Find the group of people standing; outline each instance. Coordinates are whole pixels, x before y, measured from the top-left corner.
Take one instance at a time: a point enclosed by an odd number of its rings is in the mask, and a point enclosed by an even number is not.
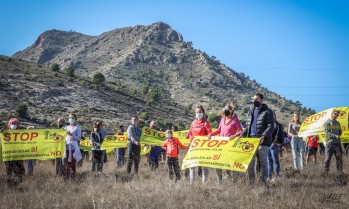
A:
[[[148,160],[150,166],[154,169],[158,168],[159,164],[158,159],[162,150],[166,153],[170,179],[181,179],[178,157],[178,148],[188,149],[193,139],[197,136],[207,136],[209,140],[213,136],[218,135],[224,137],[229,137],[229,140],[240,137],[260,138],[259,145],[247,169],[247,174],[250,184],[255,184],[257,170],[260,174],[260,181],[265,182],[279,175],[280,171],[280,167],[279,158],[284,136],[284,127],[276,120],[276,115],[264,102],[264,96],[259,93],[253,94],[253,107],[248,114],[247,123],[244,130],[237,116],[234,112],[234,104],[229,104],[224,107],[221,113],[222,117],[217,130],[213,131],[210,123],[205,117],[205,111],[203,106],[197,106],[195,110],[195,118],[191,124],[187,137],[191,140],[188,146],[183,145],[176,137],[173,137],[173,131],[177,131],[175,126],[172,130],[166,130],[166,140],[162,146],[153,146]],[[62,175],[68,178],[73,178],[76,173],[76,165],[82,158],[82,154],[79,147],[79,142],[82,138],[83,134],[79,125],[77,125],[77,116],[73,113],[69,115],[69,124],[65,124],[63,117],[57,120],[58,127],[66,130],[66,146],[64,158],[55,160],[57,175]],[[128,140],[127,148],[120,148],[115,151],[117,166],[122,167],[125,163],[125,157],[126,149],[128,154],[126,172],[130,174],[133,166],[134,172],[138,173],[141,156],[141,134],[142,130],[139,124],[139,120],[135,115],[131,120],[131,124],[127,129]],[[332,155],[335,155],[337,164],[338,171],[342,173],[343,165],[341,156],[343,151],[342,150],[340,138],[341,134],[341,127],[339,123],[336,119],[340,111],[334,110],[329,120],[325,123],[324,128],[326,135],[325,164],[325,175],[328,171]],[[102,122],[100,121],[93,124],[90,136],[84,136],[90,138],[92,148],[90,162],[91,160],[91,170],[95,173],[101,173],[103,169],[103,164],[106,158],[106,153],[101,146],[107,133],[102,127]],[[304,168],[304,152],[305,148],[303,140],[298,134],[301,125],[299,113],[294,113],[292,121],[289,125],[287,134],[291,139],[291,145],[294,165],[294,169],[298,170]],[[7,175],[11,176],[13,174],[22,178],[24,171],[23,161],[10,161],[6,163]],[[307,144],[309,144],[306,162],[308,162],[309,156],[315,155],[314,162],[316,159],[316,154],[319,136],[309,136]],[[197,168],[189,168],[189,179],[191,185],[196,181]],[[206,167],[201,167],[202,183],[207,182],[210,169]],[[13,117],[8,124],[8,128],[13,130],[19,128],[19,120]],[[223,180],[223,171],[220,169],[215,169],[218,184],[221,184]],[[124,126],[121,126],[117,134],[122,136],[125,131]],[[236,172],[226,171],[229,178]],[[150,124],[150,128],[156,128],[156,121]],[[300,157],[300,165],[297,159],[298,153]]]

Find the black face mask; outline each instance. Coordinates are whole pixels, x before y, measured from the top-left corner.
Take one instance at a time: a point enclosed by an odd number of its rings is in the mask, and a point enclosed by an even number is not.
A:
[[[228,116],[232,113],[228,110],[224,110],[224,115],[226,116]]]
[[[64,125],[60,124],[58,126],[59,128],[63,128]]]
[[[260,107],[261,103],[260,102],[255,100],[254,103],[255,108],[256,107]]]

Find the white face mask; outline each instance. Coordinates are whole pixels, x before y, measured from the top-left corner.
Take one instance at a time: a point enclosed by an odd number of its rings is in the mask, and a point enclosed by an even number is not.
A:
[[[172,134],[166,134],[166,138],[172,138]]]
[[[69,122],[70,124],[74,124],[75,123],[75,119],[71,118],[69,118]]]
[[[11,124],[10,127],[11,130],[13,130],[17,128],[17,125],[15,124]]]
[[[203,113],[196,113],[196,118],[198,119],[202,119],[203,117]]]
[[[94,132],[97,132],[98,130],[98,128],[94,128]]]

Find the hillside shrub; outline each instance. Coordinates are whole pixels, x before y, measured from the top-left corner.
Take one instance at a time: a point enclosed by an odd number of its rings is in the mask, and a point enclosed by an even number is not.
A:
[[[28,108],[26,104],[18,104],[15,109],[17,116],[22,118],[26,118],[28,114]]]
[[[65,69],[66,76],[67,75],[71,77],[75,77],[75,69],[73,67],[69,67]]]
[[[105,82],[105,77],[102,73],[98,72],[94,74],[93,77],[93,83],[97,84],[101,84]]]
[[[51,70],[57,72],[60,70],[60,66],[56,63],[53,63],[51,66]]]

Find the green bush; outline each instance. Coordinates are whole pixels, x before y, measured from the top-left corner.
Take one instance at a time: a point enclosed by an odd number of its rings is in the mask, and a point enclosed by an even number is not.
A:
[[[104,83],[105,81],[105,77],[102,73],[98,72],[94,74],[93,77],[93,83],[98,84]]]
[[[28,108],[26,104],[20,104],[18,105],[17,105],[15,109],[17,116],[22,118],[26,118],[28,113]]]
[[[149,113],[147,112],[142,112],[139,114],[139,118],[144,120],[148,120],[149,118]]]
[[[69,67],[65,69],[66,76],[67,75],[71,77],[75,77],[75,69],[73,67]]]
[[[57,72],[60,70],[60,66],[56,63],[55,63],[51,65],[51,70]]]

